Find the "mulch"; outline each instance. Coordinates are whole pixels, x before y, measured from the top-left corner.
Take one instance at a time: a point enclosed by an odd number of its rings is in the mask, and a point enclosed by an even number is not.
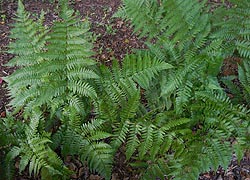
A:
[[[117,9],[121,4],[120,0],[76,0],[71,5],[80,12],[82,19],[88,18],[91,23],[91,30],[97,38],[94,47],[96,54],[94,58],[99,62],[111,66],[113,58],[114,59],[122,60],[127,53],[131,53],[135,49],[145,49],[146,47],[143,41],[134,34],[130,24],[118,18],[112,18],[112,16]],[[6,67],[5,64],[14,56],[7,53],[7,46],[11,40],[9,37],[11,26],[13,23],[13,18],[17,9],[17,5],[16,1],[8,1],[3,0],[2,5],[2,9],[0,9],[0,89],[0,117],[4,117],[6,109],[8,109],[8,101],[9,103],[8,93],[6,89],[7,84],[1,78],[7,76],[15,71],[15,68]],[[234,155],[230,164],[227,170],[220,168],[216,171],[210,170],[212,171],[201,174],[199,180],[250,180],[250,153],[246,153],[243,159],[239,163]],[[45,24],[51,26],[54,20],[58,18],[58,13],[54,10],[58,4],[57,0],[53,3],[48,0],[25,0],[25,8],[33,14],[39,14],[42,9],[46,12],[45,19]],[[112,180],[116,180],[121,179],[125,180],[132,179],[138,179],[138,176],[129,165],[125,163],[124,154],[120,152],[118,152],[115,158],[116,164],[112,176]],[[80,179],[101,180],[103,178],[95,174],[91,174],[86,166],[80,163],[80,161],[75,157],[68,156],[64,161],[67,166],[76,173],[72,177],[72,179]],[[21,175],[16,175],[15,180],[22,180],[35,179],[30,177],[26,171]],[[222,2],[219,0],[211,0],[214,9]],[[230,67],[233,72],[237,73],[237,66]],[[18,160],[15,167],[18,173]],[[228,72],[228,69],[226,68],[224,72]],[[229,2],[226,6],[230,7]],[[227,60],[224,64],[228,64]]]

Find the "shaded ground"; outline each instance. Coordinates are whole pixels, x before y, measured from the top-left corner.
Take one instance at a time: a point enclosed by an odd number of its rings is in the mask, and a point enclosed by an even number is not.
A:
[[[112,19],[111,16],[116,11],[120,4],[120,0],[74,0],[76,1],[71,5],[81,13],[82,18],[86,18],[86,15],[91,23],[91,31],[95,33],[97,38],[94,47],[97,54],[95,57],[98,61],[110,66],[112,59],[116,58],[120,60],[124,57],[126,53],[130,52],[134,49],[142,48],[146,48],[142,40],[139,40],[132,32],[132,30],[129,25],[120,19]],[[17,8],[16,2],[4,1],[2,5],[2,9],[0,18],[0,116],[5,117],[5,110],[8,103],[7,92],[5,89],[6,83],[1,78],[10,74],[16,69],[14,68],[5,67],[4,64],[8,62],[13,56],[5,52],[7,49],[7,45],[12,40],[8,38],[10,27],[13,22],[12,19]],[[239,165],[236,157],[233,157],[231,163],[226,171],[220,168],[216,171],[207,172],[200,176],[199,180],[250,180],[250,153],[247,153]],[[58,2],[52,3],[47,0],[42,1],[26,0],[25,5],[27,10],[35,14],[39,14],[42,8],[46,13],[45,20],[45,24],[49,26],[53,23],[53,20],[58,18],[58,14],[55,10]],[[138,175],[125,162],[125,158],[123,152],[118,152],[116,156],[115,164],[112,177],[112,180],[116,180],[121,179],[125,180],[134,179],[138,179]],[[89,173],[88,168],[82,165],[76,158],[69,156],[64,161],[67,166],[76,173],[72,177],[72,179],[83,179],[98,180],[102,179],[100,176]],[[237,74],[237,66],[233,65],[235,63],[229,63],[226,61],[222,74],[226,75],[229,71],[234,74]],[[15,179],[20,180],[30,179],[27,172],[24,172],[22,176],[17,175]],[[218,0],[213,0],[215,3],[214,7],[216,7],[220,1]],[[18,167],[18,160],[15,166]]]

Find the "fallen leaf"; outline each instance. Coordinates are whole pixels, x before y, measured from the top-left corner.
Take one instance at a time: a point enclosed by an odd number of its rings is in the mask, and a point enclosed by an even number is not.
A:
[[[209,179],[210,178],[211,178],[209,174],[208,173],[203,175],[204,177]]]
[[[4,111],[2,112],[1,112],[0,116],[4,118],[5,116],[6,118],[6,112]]]
[[[73,171],[76,171],[77,168],[75,164],[74,163],[70,163],[69,165],[69,169]]]
[[[85,168],[83,167],[82,166],[79,170],[78,175],[78,177],[81,177],[84,173],[85,172]]]
[[[124,43],[125,41],[125,43],[129,43],[129,39],[125,39]]]
[[[90,175],[89,180],[101,180],[101,177],[97,175]]]

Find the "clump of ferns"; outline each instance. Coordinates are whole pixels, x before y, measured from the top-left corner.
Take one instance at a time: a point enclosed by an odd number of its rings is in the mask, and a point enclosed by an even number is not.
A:
[[[51,139],[52,134],[50,132],[58,122],[63,124],[65,119],[70,114],[74,114],[76,119],[79,116],[83,118],[87,116],[89,112],[89,105],[92,100],[85,97],[90,97],[94,99],[96,95],[95,91],[87,80],[98,78],[92,67],[96,63],[91,59],[92,53],[92,45],[89,41],[90,37],[88,21],[82,22],[74,11],[68,8],[66,1],[61,1],[60,22],[55,22],[51,29],[44,28],[42,21],[43,17],[37,22],[31,19],[29,13],[25,11],[24,6],[20,0],[19,0],[16,20],[10,36],[16,40],[9,45],[9,52],[17,55],[7,64],[10,66],[17,66],[20,68],[5,79],[8,84],[11,100],[10,105],[14,107],[16,112],[23,108],[24,112],[23,115],[27,123],[24,133],[25,135],[21,138],[17,138],[18,144],[12,148],[6,159],[13,159],[17,156],[21,157],[19,171],[23,171],[28,165],[30,174],[37,175],[41,173],[42,178],[67,178],[71,174],[68,169],[64,166],[62,161],[52,149],[54,143]],[[84,123],[81,119],[80,123]]]
[[[148,88],[142,87],[146,89],[146,95],[151,109],[161,106],[163,111],[166,110],[172,112],[172,117],[183,117],[191,120],[188,126],[189,130],[200,124],[203,128],[199,129],[199,133],[192,134],[190,132],[184,135],[185,148],[181,148],[193,153],[186,154],[181,151],[175,156],[180,162],[173,166],[172,172],[181,180],[184,176],[187,179],[195,179],[201,171],[208,170],[210,166],[216,169],[220,162],[225,167],[229,161],[233,150],[225,140],[231,137],[237,137],[242,152],[246,144],[246,130],[248,118],[248,111],[243,107],[232,104],[223,91],[218,82],[217,76],[219,72],[223,60],[226,55],[227,45],[223,43],[223,38],[214,36],[211,20],[211,15],[204,11],[204,0],[201,4],[196,1],[170,0],[156,1],[143,0],[139,1],[124,0],[123,8],[118,12],[118,16],[131,20],[136,32],[142,37],[145,36],[148,38],[147,44],[154,57],[163,61],[171,63],[174,67],[159,74],[158,81],[154,81]],[[187,170],[188,174],[177,172],[181,167]],[[151,38],[156,38],[156,43],[150,43]],[[191,167],[194,161],[198,161],[197,166]],[[203,157],[204,161],[199,161],[199,156]],[[223,152],[220,154],[216,153],[219,151]],[[214,159],[209,160],[209,156]]]
[[[87,29],[78,30],[79,26],[71,26],[79,21],[74,21],[73,11],[62,5],[62,23],[56,23],[52,31],[43,33],[38,37],[32,37],[44,30],[37,30],[37,24],[29,20],[20,3],[20,24],[16,26],[21,30],[19,34],[22,39],[12,46],[12,51],[19,55],[10,64],[20,63],[24,68],[8,78],[11,94],[14,99],[11,104],[18,108],[25,106],[31,120],[25,131],[28,139],[34,138],[41,141],[44,150],[52,153],[51,157],[56,159],[56,155],[50,149],[60,149],[63,156],[72,155],[79,155],[82,162],[87,162],[91,170],[98,172],[108,180],[111,176],[113,157],[119,147],[125,144],[125,154],[128,162],[133,162],[133,167],[144,167],[143,179],[161,178],[174,176],[178,179],[195,179],[201,171],[207,170],[211,167],[215,168],[221,163],[224,167],[228,163],[232,150],[226,140],[231,137],[237,139],[239,152],[246,142],[245,135],[245,130],[247,126],[248,111],[240,106],[234,106],[228,99],[219,86],[216,78],[222,61],[223,44],[221,39],[217,39],[211,36],[211,27],[209,15],[201,13],[203,5],[195,1],[166,0],[159,4],[155,1],[142,0],[137,2],[125,0],[125,11],[132,20],[137,32],[146,27],[141,32],[142,36],[147,34],[149,38],[157,37],[155,45],[148,43],[150,51],[137,53],[126,57],[123,62],[121,69],[116,60],[110,69],[104,66],[94,67],[95,63],[89,58],[92,54],[91,45],[85,41],[85,51],[79,51]],[[37,163],[43,168],[64,167],[59,159],[55,164],[42,155]],[[51,122],[44,121],[39,110],[32,114],[32,108],[36,107],[47,106],[51,114]],[[62,124],[52,138],[45,127],[53,126],[55,116],[59,119]],[[26,147],[22,140],[21,147],[14,148],[12,154],[23,154],[27,166],[27,155],[23,151]],[[91,102],[94,102],[95,117],[90,122],[86,120],[91,110]],[[141,88],[145,91],[148,105],[141,104]],[[40,171],[36,163],[30,163],[30,171]],[[18,51],[22,46],[31,50],[24,53]],[[46,42],[50,42],[46,52],[42,51]],[[54,168],[52,172],[68,173],[66,169],[62,172]],[[198,130],[192,131],[193,126],[201,125]],[[175,11],[168,11],[169,6],[174,7]],[[48,171],[43,172],[44,177],[48,177]],[[33,152],[40,154],[39,147]],[[29,43],[32,38],[37,43]],[[50,138],[53,143],[49,145]],[[184,169],[183,173],[178,169]],[[154,28],[159,25],[160,29]],[[26,22],[29,26],[24,26]]]

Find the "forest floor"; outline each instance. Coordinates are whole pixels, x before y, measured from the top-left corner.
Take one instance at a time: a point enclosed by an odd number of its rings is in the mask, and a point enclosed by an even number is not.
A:
[[[98,61],[110,66],[113,59],[117,59],[122,60],[125,55],[131,52],[135,49],[142,49],[146,48],[144,42],[135,35],[129,23],[117,18],[112,18],[112,16],[117,9],[121,4],[120,0],[75,0],[72,4],[75,10],[79,11],[83,20],[87,18],[91,23],[91,30],[96,36],[96,40],[94,46],[96,52],[95,59]],[[3,66],[14,56],[6,52],[8,44],[13,40],[9,38],[11,26],[14,22],[15,13],[17,9],[17,2],[13,0],[11,1],[3,1],[0,11],[0,117],[5,117],[6,111],[9,102],[6,88],[7,84],[1,79],[15,71],[15,68],[11,68]],[[243,159],[239,163],[234,155],[230,164],[226,171],[219,167],[216,171],[212,171],[201,174],[199,180],[250,180],[250,153],[246,153]],[[42,8],[45,12],[45,24],[48,26],[52,25],[54,20],[58,18],[58,12],[55,10],[58,3],[52,3],[47,0],[25,0],[25,7],[34,17],[41,12]],[[117,153],[114,169],[113,168],[112,180],[135,180],[139,177],[138,173],[125,163],[125,158],[123,153]],[[75,157],[67,157],[64,162],[69,168],[75,172],[71,179],[78,179],[101,180],[102,177],[90,173],[87,167],[83,165]],[[229,61],[226,61],[222,70],[222,74],[227,75],[237,74],[237,63]],[[28,176],[28,172],[25,172],[21,175],[16,175],[16,180],[22,180],[35,179]],[[215,7],[219,5],[219,0],[213,0],[214,6]],[[18,167],[18,161],[17,159],[16,167]]]

